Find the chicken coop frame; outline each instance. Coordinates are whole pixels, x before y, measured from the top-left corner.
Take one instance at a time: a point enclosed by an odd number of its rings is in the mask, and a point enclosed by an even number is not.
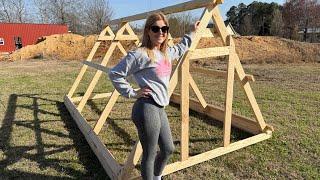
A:
[[[141,144],[138,140],[129,154],[124,165],[120,165],[102,142],[98,136],[120,94],[115,90],[112,92],[92,95],[92,93],[101,75],[108,72],[106,66],[114,50],[117,48],[125,55],[127,54],[120,41],[127,40],[135,41],[136,45],[139,45],[139,39],[130,26],[128,22],[144,19],[151,13],[160,11],[165,14],[169,14],[201,8],[205,8],[201,16],[198,30],[195,35],[189,49],[178,62],[173,71],[170,81],[169,90],[170,100],[175,103],[180,104],[181,118],[181,157],[180,161],[168,164],[163,171],[163,176],[205,161],[259,142],[271,138],[273,127],[265,123],[249,82],[254,80],[253,76],[245,73],[235,49],[235,44],[231,35],[228,34],[227,30],[219,11],[218,6],[223,3],[223,0],[194,0],[172,6],[111,21],[109,25],[101,32],[82,68],[70,90],[64,98],[64,103],[86,139],[91,148],[98,158],[104,169],[111,179],[138,179],[130,174],[138,162],[142,152]],[[189,111],[190,109],[206,115],[219,121],[223,122],[223,146],[194,156],[189,156]],[[206,103],[205,100],[191,75],[190,71],[194,72],[203,73],[207,76],[222,76],[226,78],[227,82],[225,98],[225,108],[223,109]],[[233,88],[235,80],[235,75],[240,82],[255,116],[254,120],[232,113],[233,93]],[[81,112],[89,99],[98,99],[101,98],[110,98],[100,117],[93,128],[88,123],[86,119],[82,116]],[[189,60],[202,58],[217,57],[220,56],[228,56],[227,71],[210,70],[201,68],[190,67]],[[224,47],[215,47],[200,49],[196,48],[199,42],[202,37],[213,37],[213,30],[206,27],[212,18],[216,29],[224,44]],[[93,68],[97,70],[84,95],[80,97],[73,96],[85,73],[88,67]],[[254,135],[253,136],[236,142],[230,143],[231,126],[241,129]],[[101,63],[101,64],[91,62],[100,45],[104,41],[110,41],[111,43]],[[189,97],[189,86],[193,91],[198,99],[193,99]],[[175,88],[178,84],[178,80],[180,80],[180,94],[173,93]],[[115,35],[109,26],[120,25]],[[172,39],[169,33],[170,40],[168,45],[173,45]]]

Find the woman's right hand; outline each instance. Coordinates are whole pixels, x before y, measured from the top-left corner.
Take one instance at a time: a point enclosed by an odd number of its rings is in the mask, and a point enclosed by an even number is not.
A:
[[[147,86],[143,88],[142,88],[137,91],[136,90],[137,96],[137,98],[143,97],[146,98],[147,98],[151,95],[149,94],[153,91]]]

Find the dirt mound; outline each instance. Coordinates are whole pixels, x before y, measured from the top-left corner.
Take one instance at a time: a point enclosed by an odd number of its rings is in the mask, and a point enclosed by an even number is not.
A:
[[[300,42],[277,37],[245,36],[240,37],[235,37],[236,50],[243,64],[244,63],[291,63],[314,62],[320,62],[320,43],[315,44]],[[98,36],[94,35],[84,37],[76,34],[64,34],[62,35],[56,35],[48,36],[42,41],[35,45],[27,46],[2,59],[3,60],[8,60],[12,61],[39,58],[46,58],[66,60],[82,60],[86,58],[90,52]],[[200,41],[199,48],[222,46],[222,42],[220,38],[205,38]],[[95,58],[100,58],[104,56],[111,42],[107,43],[102,43]],[[116,61],[123,56],[121,52],[117,51],[112,56],[112,61]],[[215,63],[210,59],[203,59],[195,61],[200,64],[206,63],[205,64]],[[126,42],[122,43],[126,49],[134,48],[134,42]],[[224,56],[216,59],[225,61]],[[175,43],[180,39],[174,39]]]
[[[72,34],[64,34],[60,35],[54,35],[43,37],[43,40],[37,44],[33,45],[29,45],[18,50],[14,52],[8,56],[2,57],[2,60],[7,60],[11,61],[24,60],[39,58],[61,59],[65,60],[69,60],[82,59],[88,55],[97,37],[93,35],[84,37],[80,35]]]
[[[308,43],[290,40],[282,38],[277,37],[261,36],[241,36],[239,37],[234,37],[236,48],[237,53],[242,63],[246,64],[275,63],[295,63],[312,62],[316,62],[320,63],[320,43]],[[198,48],[205,48],[210,47],[223,46],[221,38],[205,38],[200,41]],[[208,59],[204,59],[202,60],[198,60],[197,63],[204,63],[209,65]],[[215,60],[221,60],[225,61],[225,57],[220,57]]]
[[[242,37],[235,38],[236,48],[238,54],[242,62],[253,63],[289,63],[312,62],[320,62],[320,43],[308,43],[296,41],[286,39],[277,37],[246,36]]]

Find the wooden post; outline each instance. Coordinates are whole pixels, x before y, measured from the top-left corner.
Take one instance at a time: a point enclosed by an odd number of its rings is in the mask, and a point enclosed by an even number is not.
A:
[[[182,64],[181,67],[180,75],[181,79],[181,105],[180,107],[181,115],[181,161],[187,160],[189,156],[189,64],[188,55],[186,55],[186,58]]]
[[[226,92],[225,101],[225,111],[224,130],[224,147],[228,146],[230,143],[231,124],[232,110],[233,93],[234,75],[235,68],[234,59],[234,45],[232,41],[232,37],[229,35],[227,39],[227,43],[231,48],[230,47],[230,52],[228,60],[228,68],[227,66],[228,71]]]
[[[71,88],[68,93],[67,96],[71,98],[73,95],[75,91],[83,77],[88,67],[87,65],[83,65],[80,72],[77,77]],[[101,43],[102,42],[97,41],[94,45],[91,51],[86,60],[87,61],[92,61],[93,58],[95,54]],[[114,35],[109,26],[108,26],[100,33],[99,38],[100,38],[106,35],[106,33],[109,33],[110,35]]]
[[[94,89],[94,88],[98,82],[99,79],[102,74],[102,71],[97,71],[92,80],[84,95],[79,104],[77,108],[79,111],[80,112],[82,111],[89,98],[89,97]],[[101,64],[102,66],[106,66],[106,65],[112,54],[119,42],[112,42],[112,43],[109,48]]]

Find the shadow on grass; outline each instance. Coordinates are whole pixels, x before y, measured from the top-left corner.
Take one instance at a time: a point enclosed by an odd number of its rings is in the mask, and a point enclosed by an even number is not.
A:
[[[23,178],[37,178],[42,179],[47,178],[64,179],[68,178],[105,179],[108,177],[98,160],[70,115],[63,102],[57,100],[44,98],[50,94],[11,94],[8,101],[5,115],[0,130],[0,147],[3,153],[4,158],[0,160],[0,179]],[[34,135],[35,143],[31,145],[12,145],[11,139],[15,138],[12,130],[17,127],[27,128],[34,131]],[[108,123],[117,135],[122,138],[125,144],[129,147],[135,143],[130,134],[117,125],[116,121],[121,119],[108,119]],[[42,128],[42,124],[49,121],[41,120],[42,115],[48,115],[55,118],[50,122],[59,121],[64,123],[64,127],[68,132],[67,134],[51,129]],[[222,123],[199,113],[191,111],[190,115],[198,117],[205,123],[223,129]],[[75,149],[78,155],[80,161],[60,158],[53,158],[55,154],[69,151]],[[69,139],[73,142],[68,145],[62,145],[45,142],[44,137],[47,135],[58,137],[62,139]],[[27,169],[25,172],[14,168],[15,163],[22,163],[26,159],[32,162],[36,162],[37,166],[30,167],[30,173]],[[252,135],[233,127],[231,135],[234,141],[246,138]],[[32,120],[17,120],[16,113],[21,109],[26,109],[31,111]],[[212,138],[199,137],[190,139],[191,143],[202,142],[218,143],[219,139],[214,137]],[[39,101],[55,106],[58,112],[52,112],[53,110],[43,108]],[[85,170],[80,170],[70,166],[66,166],[66,164],[80,162],[83,166]],[[91,100],[87,103],[96,113],[101,114],[102,112]],[[31,104],[18,105],[19,98],[24,98],[30,100]],[[62,176],[43,175],[49,169],[53,169],[55,173],[64,175]],[[131,152],[131,148],[122,148],[118,149],[116,146],[114,150]],[[191,156],[202,152],[193,152]],[[175,141],[174,144],[179,144],[181,141]],[[36,153],[29,153],[31,151]],[[59,95],[61,98],[63,95]]]
[[[0,179],[25,178],[35,178],[42,179],[46,178],[63,179],[85,178],[86,179],[105,179],[108,177],[98,160],[87,143],[84,137],[70,115],[63,102],[46,98],[45,99],[46,94],[11,94],[8,101],[5,115],[0,130],[0,148],[3,153],[3,158],[0,162]],[[13,137],[14,133],[12,128],[21,127],[30,129],[34,131],[34,134],[30,135],[25,134],[25,135],[35,139],[35,143],[33,145],[19,146],[12,145],[11,139],[21,137]],[[58,121],[63,122],[66,129],[69,133],[66,134],[49,129],[42,128],[42,123],[47,122],[41,120],[41,115],[49,115],[55,118],[52,122]],[[21,161],[25,161],[25,159],[32,162],[37,162],[37,166],[30,167],[30,172],[18,170],[8,166],[13,166]],[[62,141],[64,138],[69,139],[73,142],[67,145],[62,145],[50,143],[46,143],[43,137],[49,135],[59,137]],[[55,154],[69,151],[75,149],[78,155],[79,161],[60,158],[53,158]],[[16,119],[17,113],[21,108],[31,110],[33,118],[32,120],[20,120]],[[39,100],[46,102],[45,104],[52,104],[58,111],[58,113],[50,112],[50,110],[43,109],[39,103]],[[32,105],[19,105],[18,102],[19,98],[26,98],[32,101]],[[65,165],[72,163],[80,163],[85,169],[85,171]],[[63,176],[42,175],[49,169],[53,169],[58,174],[63,174]],[[29,151],[36,152],[31,154]]]

